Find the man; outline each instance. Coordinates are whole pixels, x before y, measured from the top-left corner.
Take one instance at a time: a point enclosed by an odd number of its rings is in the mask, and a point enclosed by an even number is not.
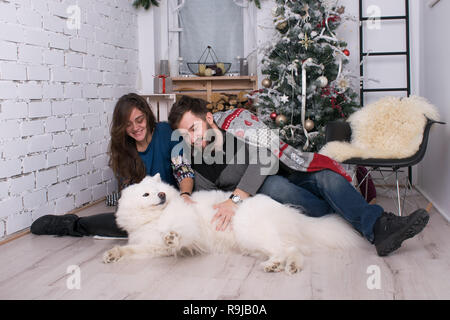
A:
[[[290,170],[280,162],[279,170],[273,175],[262,175],[263,164],[250,161],[252,154],[248,145],[244,145],[246,163],[228,160],[235,157],[236,150],[227,148],[228,145],[236,146],[237,140],[235,136],[218,127],[211,112],[207,109],[206,102],[200,99],[184,96],[174,104],[169,115],[169,122],[174,130],[178,129],[188,136],[190,144],[194,147],[191,156],[191,166],[195,173],[194,186],[182,189],[181,194],[189,194],[193,191],[219,189],[233,192],[229,199],[214,206],[218,210],[211,223],[216,223],[216,230],[225,230],[229,225],[238,205],[247,198],[259,193],[265,194],[277,201],[299,207],[307,215],[317,217],[336,212],[345,219],[369,241],[375,245],[378,255],[385,256],[399,248],[403,241],[414,236],[423,230],[429,219],[428,213],[423,209],[419,209],[404,218],[385,212],[381,206],[368,204],[358,191],[350,184],[342,174],[328,169],[312,172]],[[199,158],[202,151],[206,154]],[[211,158],[219,161],[211,162]]]

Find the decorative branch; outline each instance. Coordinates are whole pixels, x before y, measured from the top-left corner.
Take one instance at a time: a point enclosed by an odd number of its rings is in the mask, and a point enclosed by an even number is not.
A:
[[[136,0],[132,3],[135,8],[144,7],[144,9],[148,10],[151,6],[159,6],[159,1],[157,0]],[[257,8],[260,9],[261,7],[260,0],[250,0],[248,1],[254,2]]]
[[[133,6],[136,8],[139,8],[140,6],[144,7],[144,9],[148,10],[152,5],[157,7],[159,6],[159,2],[156,0],[136,0],[133,2]]]

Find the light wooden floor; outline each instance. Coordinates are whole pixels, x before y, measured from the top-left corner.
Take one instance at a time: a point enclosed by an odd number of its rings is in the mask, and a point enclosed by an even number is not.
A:
[[[303,271],[295,275],[264,273],[255,258],[236,255],[201,256],[185,258],[167,258],[121,261],[115,264],[102,264],[101,258],[104,251],[124,240],[95,240],[89,237],[79,238],[67,237],[37,236],[30,234],[0,246],[0,299],[450,299],[450,224],[432,208],[430,222],[425,230],[418,236],[405,242],[401,248],[389,257],[381,258],[376,255],[375,248],[368,243],[366,249],[348,252],[325,252],[308,257]],[[69,265],[79,265],[81,273],[81,289],[68,289],[66,283],[71,274],[66,272]],[[380,270],[381,289],[368,290],[367,279],[372,275],[367,273],[367,268],[372,265],[378,266]],[[80,213],[84,215],[112,211],[101,203]],[[379,203],[387,209],[394,209],[392,201],[387,198],[379,199]],[[416,199],[424,208],[427,203],[423,197],[417,195]]]

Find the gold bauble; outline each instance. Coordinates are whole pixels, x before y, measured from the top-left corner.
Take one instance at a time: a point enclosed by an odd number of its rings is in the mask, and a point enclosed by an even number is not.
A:
[[[266,88],[270,88],[272,85],[272,81],[268,78],[266,78],[262,80],[262,86]]]
[[[283,115],[278,115],[275,120],[275,123],[279,126],[284,126],[287,122],[287,117]]]
[[[276,26],[276,29],[279,31],[283,31],[288,25],[289,24],[285,21],[280,23],[279,22]]]
[[[345,7],[343,6],[339,8],[338,7],[337,11],[339,14],[343,14],[345,11]]]
[[[312,130],[313,129],[315,125],[313,121],[309,119],[308,118],[305,122],[305,128],[308,132]]]

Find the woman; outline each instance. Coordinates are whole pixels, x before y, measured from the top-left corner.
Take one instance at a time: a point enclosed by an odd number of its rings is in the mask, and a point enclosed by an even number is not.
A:
[[[115,107],[111,127],[111,139],[109,149],[110,160],[109,165],[112,169],[119,183],[119,191],[128,185],[138,183],[147,175],[160,174],[162,180],[179,188],[180,194],[187,202],[191,202],[189,193],[184,190],[192,190],[194,173],[189,164],[183,162],[181,156],[171,158],[171,150],[179,141],[171,141],[172,130],[167,122],[156,123],[155,117],[145,99],[135,93],[131,93],[121,97]],[[82,236],[96,235],[114,237],[127,237],[126,231],[122,230],[117,226],[114,213],[105,213],[86,217],[79,217],[75,214],[61,215],[48,215],[38,218],[31,226],[31,232],[34,234]]]

